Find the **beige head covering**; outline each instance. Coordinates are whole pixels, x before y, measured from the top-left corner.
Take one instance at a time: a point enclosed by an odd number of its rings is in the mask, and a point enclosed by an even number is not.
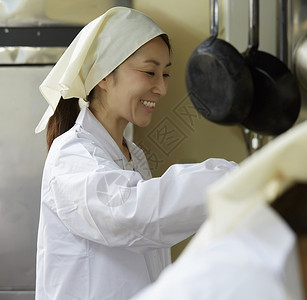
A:
[[[94,86],[109,74],[139,48],[147,42],[156,37],[164,33],[151,19],[144,14],[136,10],[124,7],[113,7],[104,14],[91,22],[83,28],[67,49],[60,59],[40,86],[40,90],[49,105],[47,110],[35,130],[36,134],[43,130],[56,109],[61,96],[65,99],[74,97],[85,99]]]
[[[292,128],[272,141],[241,163],[239,168],[230,173],[212,185],[208,191],[207,196],[208,219],[187,247],[186,253],[198,248],[213,239],[228,233],[236,227],[244,217],[248,215],[259,203],[270,203],[273,201],[295,183],[307,182],[307,121]]]

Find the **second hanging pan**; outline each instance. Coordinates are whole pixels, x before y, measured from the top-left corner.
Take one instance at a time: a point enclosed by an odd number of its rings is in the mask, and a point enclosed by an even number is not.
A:
[[[244,55],[246,61],[251,71],[254,85],[254,101],[250,113],[242,123],[245,127],[257,133],[274,136],[282,133],[289,129],[295,122],[299,114],[301,101],[299,88],[296,79],[286,65],[276,57],[268,53],[258,50],[259,14],[259,0],[250,0],[249,5],[249,46]]]

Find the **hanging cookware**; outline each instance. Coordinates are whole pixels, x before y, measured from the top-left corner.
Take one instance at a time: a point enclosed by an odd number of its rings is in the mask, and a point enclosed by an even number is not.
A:
[[[242,56],[232,45],[225,41],[217,38],[218,32],[218,4],[217,0],[210,0],[210,37],[199,45],[192,53],[187,64],[186,73],[186,84],[189,95],[192,102],[197,111],[204,117],[213,122],[224,125],[233,125],[238,124],[247,117],[252,107],[253,95],[253,86],[251,73]]]
[[[278,135],[289,129],[293,125],[297,118],[300,110],[300,94],[298,85],[296,79],[286,65],[276,57],[268,53],[258,50],[259,14],[259,0],[250,0],[249,6],[249,47],[244,55],[247,63],[249,66],[253,77],[254,87],[254,99],[252,108],[249,115],[242,123],[245,127],[255,132],[266,135]]]

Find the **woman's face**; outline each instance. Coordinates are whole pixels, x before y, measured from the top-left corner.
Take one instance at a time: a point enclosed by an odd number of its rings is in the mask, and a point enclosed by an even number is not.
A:
[[[155,106],[159,101],[167,92],[170,63],[169,48],[161,37],[156,37],[144,45],[123,63],[117,69],[98,84],[103,89],[102,103],[107,115],[117,122],[130,122],[141,127],[147,126],[151,121]]]

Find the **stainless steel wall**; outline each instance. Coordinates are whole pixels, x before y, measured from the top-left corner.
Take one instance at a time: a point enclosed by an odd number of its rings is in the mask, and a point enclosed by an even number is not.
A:
[[[0,107],[0,296],[0,300],[17,299],[34,299],[36,240],[40,201],[40,191],[42,170],[46,154],[45,134],[34,135],[34,129],[47,106],[38,90],[38,86],[49,71],[51,67],[0,67],[0,84],[1,90]]]

